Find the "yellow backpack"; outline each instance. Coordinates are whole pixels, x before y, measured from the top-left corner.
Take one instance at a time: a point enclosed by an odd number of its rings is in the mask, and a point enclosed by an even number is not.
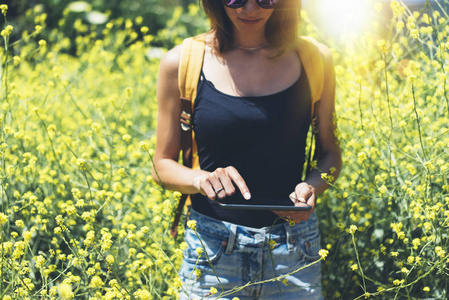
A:
[[[183,161],[184,165],[193,169],[200,169],[195,138],[195,134],[191,124],[194,108],[194,102],[196,97],[198,82],[202,68],[205,49],[205,41],[206,35],[204,34],[198,36],[185,39],[182,44],[182,49],[178,75],[178,81],[180,93],[181,107],[181,146]],[[318,109],[319,102],[323,88],[324,78],[324,73],[322,57],[316,41],[310,37],[299,37],[297,43],[297,51],[307,76],[309,82],[312,100],[311,111],[312,123],[311,121],[312,132],[311,139],[308,145],[308,158],[306,170],[308,171],[310,167],[310,163],[317,151],[313,154],[314,137],[317,132],[317,124],[318,120],[315,114]],[[177,226],[184,206],[190,195],[183,194],[178,204],[171,230],[173,236],[177,236]]]

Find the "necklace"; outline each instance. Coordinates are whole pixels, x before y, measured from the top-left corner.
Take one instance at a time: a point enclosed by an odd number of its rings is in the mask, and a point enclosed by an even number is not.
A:
[[[270,45],[267,43],[265,43],[261,45],[256,47],[243,47],[239,45],[235,44],[233,44],[233,47],[247,51],[255,51],[266,47]]]

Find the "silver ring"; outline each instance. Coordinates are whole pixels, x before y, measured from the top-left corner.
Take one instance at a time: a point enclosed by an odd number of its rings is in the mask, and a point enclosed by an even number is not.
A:
[[[221,191],[225,189],[222,187],[218,189],[214,192],[217,194]]]

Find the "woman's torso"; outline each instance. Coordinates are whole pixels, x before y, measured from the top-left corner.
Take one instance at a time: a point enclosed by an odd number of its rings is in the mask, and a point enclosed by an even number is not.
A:
[[[249,187],[253,199],[260,197],[287,197],[301,180],[302,170],[304,162],[306,138],[310,122],[310,93],[306,73],[301,68],[297,54],[293,51],[278,60],[273,58],[258,65],[249,53],[246,62],[228,57],[221,61],[214,58],[210,52],[206,51],[202,75],[199,83],[193,122],[201,169],[211,172],[220,167],[234,166],[239,172]],[[270,211],[242,210],[224,210],[215,202],[200,194],[192,196],[192,206],[197,211],[214,218],[246,226],[255,227],[271,226],[278,216]],[[237,190],[236,194],[225,201],[245,202]]]

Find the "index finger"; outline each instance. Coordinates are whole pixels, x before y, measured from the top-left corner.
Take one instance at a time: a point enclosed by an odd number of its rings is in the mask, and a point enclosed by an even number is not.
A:
[[[230,167],[231,168],[227,168],[227,171],[229,176],[235,184],[236,184],[244,198],[244,199],[249,200],[251,197],[251,195],[248,187],[247,186],[245,181],[238,171],[234,168]]]

